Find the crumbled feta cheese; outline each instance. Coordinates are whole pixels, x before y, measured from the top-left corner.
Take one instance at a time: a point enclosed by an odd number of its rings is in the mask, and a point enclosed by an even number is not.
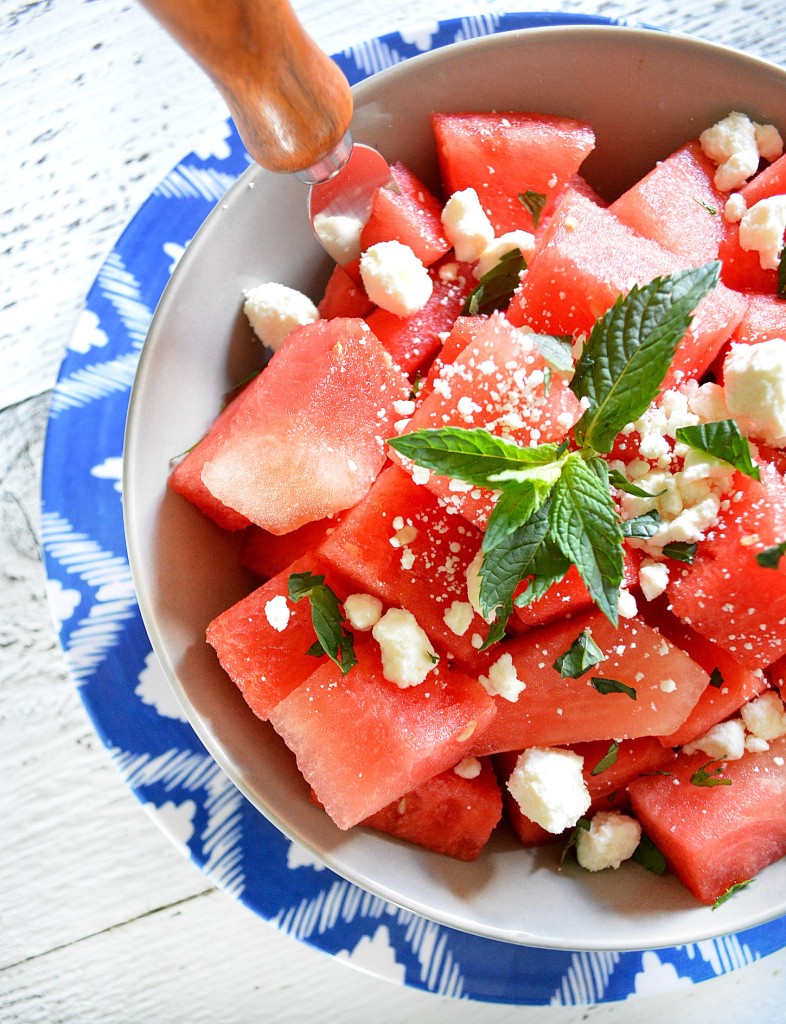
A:
[[[473,755],[469,755],[455,765],[453,771],[462,778],[469,779],[473,779],[479,776],[482,769],[482,765],[479,759]]]
[[[731,413],[737,421],[741,431],[778,447],[786,446],[786,339],[774,338],[754,345],[733,344],[725,361],[723,370],[726,402]]]
[[[743,185],[758,169],[760,156],[778,152],[780,137],[773,126],[758,125],[743,113],[734,111],[714,125],[701,133],[699,141],[706,156],[718,165],[714,178],[715,186],[722,191],[730,191]]]
[[[372,634],[380,647],[384,677],[401,688],[405,688],[421,684],[436,665],[438,659],[426,634],[409,611],[392,607],[373,625]]]
[[[672,678],[668,678],[661,681],[659,685],[662,692],[667,693],[672,693],[676,691],[678,687],[676,682]]]
[[[507,787],[524,815],[552,834],[556,834],[576,825],[577,821],[589,808],[591,800],[582,772],[584,758],[571,750],[533,747],[522,752],[507,783]]]
[[[516,702],[520,694],[526,687],[526,683],[519,679],[510,653],[505,652],[490,666],[488,676],[479,675],[478,680],[487,692],[492,696],[499,696],[510,702]]]
[[[667,564],[650,559],[643,559],[640,566],[639,581],[642,592],[647,601],[652,601],[666,590],[669,579],[669,568]]]
[[[755,124],[755,134],[757,146],[761,157],[770,162],[774,161],[783,154],[784,147],[782,137],[775,126]]]
[[[770,746],[769,742],[749,733],[746,735],[745,742],[746,751],[754,753],[763,753],[769,750]]]
[[[423,308],[431,296],[433,288],[432,280],[427,270],[409,246],[396,241],[384,241],[370,246],[360,257],[360,274],[369,299],[374,304],[400,317],[408,317]]]
[[[265,282],[245,291],[245,300],[243,310],[255,334],[264,345],[274,351],[279,348],[288,334],[298,326],[314,322],[319,318],[318,310],[311,300],[304,294],[290,287],[273,282]]]
[[[343,603],[344,612],[351,627],[359,631],[366,631],[372,629],[382,616],[383,603],[374,595],[358,593],[349,595]]]
[[[733,193],[728,198],[724,207],[724,216],[728,223],[738,223],[747,211],[747,203],[745,197],[738,193]]]
[[[623,618],[629,619],[633,618],[637,615],[638,611],[636,600],[634,595],[629,592],[625,587],[621,587],[619,591],[618,600],[618,614]]]
[[[275,630],[282,633],[288,624],[290,616],[290,610],[285,595],[277,595],[267,601],[264,607],[265,616],[270,626]]]
[[[696,415],[701,423],[713,422],[729,418],[729,413],[725,401],[724,388],[710,381],[697,387],[689,394],[688,401],[689,411]]]
[[[343,266],[359,257],[361,252],[361,234],[365,223],[360,219],[344,215],[330,215],[323,213],[319,213],[314,216],[312,223],[314,231],[323,247],[338,264]]]
[[[773,740],[786,735],[786,707],[776,691],[768,691],[746,704],[739,710],[743,721],[748,731],[755,737],[761,740]]]
[[[458,636],[463,636],[469,628],[474,618],[474,611],[472,606],[469,602],[453,601],[449,608],[445,612],[443,618],[445,623],[452,632]]]
[[[473,271],[473,275],[477,280],[497,266],[503,256],[518,249],[526,258],[530,258],[534,250],[535,244],[534,234],[523,230],[513,230],[493,239],[483,250]]]
[[[684,746],[683,750],[686,754],[690,754],[701,751],[715,760],[739,760],[745,752],[745,729],[743,723],[740,719],[731,719],[716,724],[700,737]]]
[[[583,829],[577,830],[576,853],[579,864],[588,871],[597,871],[609,868],[617,869],[623,861],[629,859],[633,854],[641,841],[641,827],[636,819],[617,811],[599,811],[592,817],[589,830]]]
[[[786,195],[777,195],[761,199],[745,212],[740,222],[739,233],[739,240],[741,248],[746,251],[754,250],[758,252],[760,265],[763,269],[777,269],[783,246],[784,231],[786,231]]]
[[[494,238],[494,229],[480,202],[477,192],[471,187],[450,196],[442,211],[441,220],[446,236],[454,248],[456,259],[463,262],[475,262]]]
[[[423,485],[427,484],[430,478],[430,471],[427,467],[415,466],[412,472],[412,479],[415,484],[419,485]]]

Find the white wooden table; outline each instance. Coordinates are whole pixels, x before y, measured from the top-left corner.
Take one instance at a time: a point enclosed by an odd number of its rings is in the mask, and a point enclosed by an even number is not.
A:
[[[0,0],[0,95],[2,99],[0,313],[0,1020],[12,1022],[109,1022],[396,1021],[541,1021],[552,1024],[679,1020],[781,1022],[786,991],[786,951],[686,992],[643,999],[633,1004],[568,1009],[516,1008],[454,1001],[406,989],[362,974],[286,937],[217,890],[176,851],[149,820],[114,770],[65,672],[47,609],[37,529],[40,469],[49,393],[86,292],[116,237],[164,174],[226,112],[209,84],[142,10],[129,0]],[[508,10],[563,10],[628,16],[673,30],[691,32],[786,65],[786,11],[771,0],[656,0],[652,2],[544,2],[506,4]],[[438,18],[490,11],[501,6],[477,0],[297,0],[305,26],[328,53],[382,33]]]

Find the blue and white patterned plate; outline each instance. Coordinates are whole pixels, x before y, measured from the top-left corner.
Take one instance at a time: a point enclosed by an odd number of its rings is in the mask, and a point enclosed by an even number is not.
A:
[[[232,126],[222,122],[197,151],[184,158],[157,187],[129,225],[99,273],[71,342],[53,395],[45,453],[42,504],[42,536],[50,599],[69,669],[96,728],[126,782],[166,834],[216,883],[282,931],[374,974],[417,988],[455,997],[518,1004],[578,1005],[675,990],[728,972],[786,946],[786,918],[736,935],[654,952],[601,953],[542,950],[477,937],[437,925],[364,892],[321,866],[276,830],[234,787],[203,747],[185,719],[153,655],[138,610],[125,550],[120,489],[123,434],[131,384],[152,312],[178,258],[207,213],[251,162]],[[418,53],[464,39],[508,30],[578,22],[607,24],[609,19],[551,14],[503,14],[441,22],[381,37],[336,56],[351,83]]]

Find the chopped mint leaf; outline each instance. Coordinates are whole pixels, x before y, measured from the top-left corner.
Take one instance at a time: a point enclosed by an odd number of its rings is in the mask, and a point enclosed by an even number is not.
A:
[[[712,216],[718,216],[718,208],[699,197],[694,196],[695,201],[701,206]]]
[[[660,515],[656,510],[651,510],[650,512],[622,521],[621,528],[624,537],[639,538],[647,538],[651,537],[655,534],[662,523]]]
[[[557,459],[557,445],[547,444],[527,448],[496,436],[482,428],[466,428],[447,426],[442,428],[418,430],[388,439],[388,444],[401,455],[441,475],[460,479],[473,485],[498,489],[498,485],[491,478],[507,470],[519,470],[546,465]]]
[[[565,859],[568,854],[576,845],[579,835],[581,831],[589,831],[591,827],[591,821],[582,815],[578,820],[575,826],[570,833],[561,854],[560,861],[560,867],[564,863]]]
[[[786,246],[784,246],[780,254],[778,268],[776,291],[776,295],[781,298],[786,298]]]
[[[715,760],[710,760],[691,775],[690,782],[694,785],[701,787],[729,786],[732,785],[732,780],[721,776],[722,766],[720,763],[712,772],[707,771],[710,765],[719,763]]]
[[[515,247],[502,256],[496,265],[479,279],[478,283],[466,298],[462,310],[462,315],[472,316],[491,313],[507,306],[519,284],[520,275],[526,268],[526,261],[519,248]]]
[[[609,474],[610,483],[620,490],[633,496],[643,498],[655,498],[665,493],[665,490],[653,494],[631,482],[618,470],[611,470]]]
[[[542,334],[534,334],[529,336],[542,356],[550,366],[559,373],[570,374],[573,370],[572,345],[573,341],[570,335],[559,336]]]
[[[595,777],[605,771],[616,763],[619,746],[616,740],[613,739],[606,754],[592,769],[590,774]]]
[[[418,396],[421,384],[421,373],[419,369],[416,372],[409,394],[409,400],[414,401]]]
[[[537,229],[540,218],[547,201],[547,195],[532,190],[528,190],[518,194],[518,198],[530,213],[533,219],[533,227]]]
[[[345,675],[357,663],[354,650],[354,640],[352,634],[345,629],[338,599],[333,591],[324,581],[325,575],[305,572],[291,574],[288,579],[288,597],[296,603],[305,598],[310,599],[312,623],[317,636],[317,642],[308,649],[307,654],[316,655],[318,645],[322,652],[330,657]]]
[[[786,541],[781,543],[764,549],[755,556],[758,564],[763,568],[778,569],[780,560],[786,553]]]
[[[725,903],[732,895],[753,883],[755,879],[751,878],[735,884],[726,889],[724,893],[715,901],[711,908],[713,910],[717,909]]]
[[[487,649],[504,638],[506,629],[507,623],[512,613],[512,601],[510,598],[504,605],[497,608],[495,618],[479,650],[483,651]]]
[[[589,400],[589,406],[573,431],[578,444],[603,452],[610,451],[618,433],[626,424],[639,418],[657,394],[678,346],[690,324],[693,312],[700,301],[718,282],[720,263],[714,262],[655,280],[641,287],[635,285],[625,298],[621,297],[594,326],[586,343],[570,385],[576,396]]]
[[[590,633],[584,630],[578,636],[567,650],[554,661],[553,668],[563,677],[578,678],[596,665],[603,659],[604,655],[601,649],[593,639]]]
[[[316,657],[324,657],[325,651],[320,641],[316,640],[305,652],[307,656]]]
[[[646,834],[642,833],[640,842],[633,854],[632,859],[651,872],[661,875],[665,873],[667,866],[664,856],[654,843]]]
[[[709,683],[711,687],[720,689],[722,687],[724,680],[721,672],[716,666],[710,674]]]
[[[697,549],[697,542],[674,541],[667,544],[662,548],[662,554],[668,558],[688,564],[692,564],[694,560]]]
[[[619,586],[623,576],[622,532],[610,491],[606,462],[597,457],[585,458],[579,453],[568,453],[559,479],[553,488],[550,523],[552,537],[565,556],[575,565],[593,600],[615,626],[618,621]]]
[[[753,461],[748,440],[742,436],[736,423],[733,418],[719,421],[678,428],[676,432],[676,439],[694,449],[733,466],[737,470],[756,480],[760,480],[760,471]]]
[[[635,689],[619,681],[600,677],[592,677],[590,680],[592,686],[601,694],[619,693],[628,695],[632,700],[637,700],[637,693]]]
[[[485,555],[500,543],[512,532],[525,524],[542,505],[550,493],[552,485],[546,482],[534,480],[529,486],[524,486],[502,492],[495,504],[486,526],[482,543],[482,550]]]

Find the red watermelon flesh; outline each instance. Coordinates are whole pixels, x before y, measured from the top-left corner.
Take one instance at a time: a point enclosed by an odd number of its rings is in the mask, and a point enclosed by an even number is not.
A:
[[[515,703],[496,696],[497,715],[484,735],[479,737],[474,752],[480,755],[533,746],[563,745],[592,740],[628,739],[646,735],[658,736],[676,729],[689,713],[708,681],[707,673],[690,658],[649,627],[637,621],[621,620],[617,629],[600,612],[594,611],[565,622],[556,622],[500,644],[478,656],[472,666],[474,672],[486,675],[491,664],[503,655],[510,653],[518,678],[527,684]],[[607,657],[578,679],[562,678],[553,665],[585,628]],[[591,683],[591,677],[610,678],[635,690],[635,699],[623,692],[600,693]]]
[[[695,630],[727,650],[741,663],[751,670],[762,669],[786,653],[786,559],[781,559],[777,569],[765,568],[757,563],[755,556],[767,548],[782,543],[786,535],[786,485],[781,475],[772,465],[764,463],[760,465],[761,480],[757,481],[739,472],[735,478],[735,488],[728,508],[721,510],[718,520],[699,547],[692,565],[687,565],[672,573],[667,592],[675,614]]]
[[[754,344],[774,338],[786,338],[786,301],[774,294],[749,294],[746,312],[735,330],[733,341],[745,344]]]
[[[385,461],[384,438],[391,435],[395,400],[406,399],[411,385],[361,319],[338,319],[330,321],[319,320],[292,332],[264,370],[242,394],[234,415],[222,420],[202,469],[202,479],[213,496],[272,533],[285,534],[312,520],[325,518],[354,505],[366,492]]]
[[[607,311],[621,294],[626,294],[634,284],[645,285],[657,277],[677,272],[691,265],[684,257],[669,252],[657,243],[638,234],[618,220],[610,210],[602,208],[576,193],[571,193],[559,206],[539,241],[527,271],[506,313],[511,323],[529,326],[537,332],[578,335],[590,331],[595,321]],[[686,377],[699,377],[705,371],[736,327],[746,308],[746,299],[720,284],[698,305],[690,329],[680,344],[662,389],[672,387]]]
[[[442,261],[429,272],[434,286],[431,296],[422,309],[407,317],[401,317],[378,307],[366,317],[366,322],[399,367],[406,373],[411,375],[431,359],[441,347],[441,335],[450,331],[463,306],[466,297],[476,284],[469,265],[446,261]]]
[[[394,465],[383,471],[364,500],[344,517],[341,524],[318,550],[319,557],[351,580],[359,591],[377,596],[386,604],[405,608],[412,613],[437,649],[466,661],[475,654],[472,637],[486,637],[488,626],[479,615],[473,614],[469,625],[463,635],[458,635],[445,623],[445,614],[454,602],[467,603],[466,569],[479,549],[482,539],[480,532],[460,516],[448,514],[429,490],[414,483],[407,473]],[[399,536],[407,540],[402,546]]]
[[[561,442],[582,413],[579,402],[562,379],[554,373],[547,388],[544,370],[547,364],[527,334],[513,328],[500,313],[473,318],[473,340],[463,347],[452,363],[443,366],[429,393],[417,409],[404,433],[449,425],[470,428],[482,427],[527,447],[531,443]],[[492,508],[490,491],[456,484],[447,478],[431,473],[426,486],[445,503],[479,526],[484,526]],[[462,336],[468,326],[467,319],[461,323]]]
[[[611,204],[610,209],[621,223],[699,266],[717,258],[719,246],[725,235],[726,222],[723,213],[726,196],[716,188],[713,181],[716,166],[704,155],[698,140],[688,143],[657,164],[646,176]]]
[[[727,236],[718,253],[724,262],[722,279],[729,287],[771,295],[775,294],[777,286],[777,270],[761,268],[759,253],[755,250],[746,251],[740,246],[738,222],[727,225]],[[739,191],[749,209],[762,199],[786,193],[786,156],[782,156],[761,171]]]
[[[541,217],[544,224],[550,215],[556,200],[594,146],[594,133],[588,124],[574,119],[527,113],[439,113],[431,115],[445,196],[470,187],[475,189],[498,235],[516,229],[535,231],[532,214],[518,196],[529,191],[545,196],[547,200]]]
[[[410,247],[424,265],[429,266],[449,251],[450,245],[443,235],[441,219],[442,206],[439,201],[413,173],[399,162],[390,165],[391,174],[397,190],[389,188],[376,189],[370,216],[361,234],[361,247],[362,252],[379,242],[395,240]]]
[[[494,703],[477,681],[438,664],[421,685],[402,689],[385,679],[376,643],[356,639],[357,664],[346,676],[331,662],[320,667],[272,710],[269,720],[295,755],[299,769],[336,825],[343,830],[355,825],[464,759],[477,735],[481,735],[495,714]]]
[[[786,738],[771,742],[769,751],[762,753],[746,753],[740,760],[708,763],[706,755],[679,756],[669,767],[669,776],[652,775],[634,780],[629,788],[634,812],[647,834],[664,855],[670,868],[702,903],[711,904],[726,893],[731,886],[749,880],[765,867],[786,854]],[[706,766],[707,773],[720,768],[722,777],[731,781],[731,785],[697,786],[690,781],[692,776]]]
[[[288,599],[288,580],[291,573],[300,572],[327,574],[326,581],[343,601],[346,591],[337,576],[323,565],[312,555],[306,555],[214,619],[207,628],[206,639],[214,648],[222,667],[241,691],[247,703],[259,718],[266,720],[275,706],[310,675],[320,663],[306,652],[317,639],[312,623],[309,599],[293,602]],[[272,625],[277,621],[270,604],[271,600],[288,609],[288,620],[282,630]]]
[[[666,600],[661,597],[652,602],[642,602],[641,613],[648,624],[655,627],[671,642],[690,653],[691,658],[711,676],[715,670],[720,676],[719,686],[708,684],[693,709],[678,729],[660,738],[662,744],[668,747],[681,746],[703,735],[709,728],[731,716],[745,703],[764,691],[768,685],[762,671],[755,672],[745,667],[732,655],[722,647],[698,633],[671,613]]]
[[[490,760],[483,759],[480,774],[473,778],[463,778],[451,768],[428,780],[414,790],[362,821],[362,825],[457,859],[471,861],[477,859],[502,815],[502,797]]]
[[[373,304],[369,299],[362,285],[358,283],[359,269],[355,274],[354,278],[343,266],[336,265],[329,279],[323,296],[318,305],[318,311],[322,319],[365,317],[373,309]]]
[[[249,526],[243,536],[239,553],[239,560],[242,566],[262,579],[267,580],[288,568],[296,560],[315,550],[324,539],[331,534],[340,520],[340,516],[307,523],[295,530],[283,535],[276,535],[256,526]]]

